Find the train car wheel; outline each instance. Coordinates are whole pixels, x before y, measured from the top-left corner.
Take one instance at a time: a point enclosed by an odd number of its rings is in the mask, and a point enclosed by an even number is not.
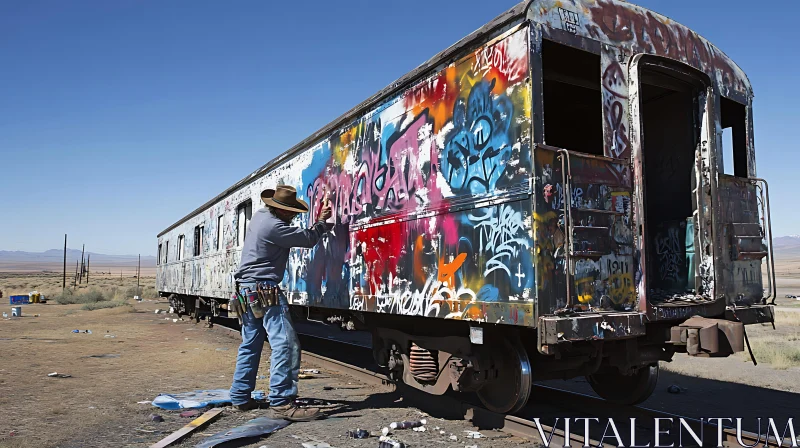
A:
[[[643,402],[652,394],[657,384],[659,369],[657,363],[656,365],[641,367],[636,372],[631,375],[623,375],[616,370],[608,373],[598,373],[590,375],[586,377],[589,384],[596,393],[606,400],[614,403],[626,405],[635,405]]]
[[[530,360],[522,344],[513,344],[507,339],[503,339],[503,344],[498,344],[494,368],[497,372],[497,377],[488,382],[477,391],[477,395],[485,407],[492,411],[500,413],[512,413],[521,409],[527,402],[530,396],[532,381],[532,374]]]

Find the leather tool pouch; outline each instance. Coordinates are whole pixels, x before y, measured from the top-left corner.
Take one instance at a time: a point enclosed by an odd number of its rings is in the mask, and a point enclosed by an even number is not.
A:
[[[257,286],[257,290],[258,296],[261,302],[263,307],[270,307],[274,306],[279,305],[279,287],[276,285],[263,284],[259,283]]]

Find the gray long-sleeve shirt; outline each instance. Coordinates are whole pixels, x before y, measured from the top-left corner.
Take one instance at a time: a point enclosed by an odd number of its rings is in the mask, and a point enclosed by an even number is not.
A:
[[[268,281],[281,282],[284,276],[291,247],[311,248],[315,246],[327,229],[324,223],[317,223],[310,229],[305,229],[289,225],[275,216],[266,207],[258,210],[252,218],[244,241],[240,265],[233,277],[240,283],[260,281]]]

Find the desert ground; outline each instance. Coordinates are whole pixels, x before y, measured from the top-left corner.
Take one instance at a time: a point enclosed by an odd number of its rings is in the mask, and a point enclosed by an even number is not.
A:
[[[37,290],[48,297],[48,303],[24,305],[22,319],[0,319],[0,447],[40,447],[149,446],[189,422],[175,411],[160,410],[146,403],[160,394],[230,387],[238,342],[235,334],[188,320],[175,320],[173,315],[153,313],[169,306],[156,296],[153,276],[139,278],[141,302],[132,301],[137,281],[133,273],[90,274],[90,284],[77,285],[74,293],[61,296],[61,273],[0,272],[0,288],[4,295],[2,309],[10,314],[7,296]],[[697,359],[678,354],[672,363],[663,363],[659,386],[645,406],[696,417],[713,415],[798,416],[800,405],[800,301],[785,298],[785,294],[800,294],[800,260],[780,260],[777,267],[779,296],[776,329],[769,325],[748,326],[747,331],[758,365],[754,365],[746,352],[722,359]],[[396,396],[325,370],[315,378],[301,381],[301,395],[328,400],[331,420],[292,425],[251,446],[299,446],[305,442],[325,442],[333,446],[376,446],[376,439],[348,440],[345,432],[359,427],[375,432],[389,422],[419,418],[423,413]],[[403,433],[404,441],[415,446],[514,446],[525,441],[492,431],[479,441],[464,439],[464,431],[473,429],[466,421],[430,418],[429,427],[438,426],[436,433]],[[239,414],[226,409],[221,418],[177,446],[193,446],[205,437],[264,414],[262,410]],[[584,379],[547,382],[552,386],[592,393]],[[268,347],[263,356],[258,389],[268,390]],[[666,392],[669,385],[680,386],[680,395]],[[164,423],[152,422],[151,413],[164,417]],[[69,378],[47,377],[54,372],[69,374]]]

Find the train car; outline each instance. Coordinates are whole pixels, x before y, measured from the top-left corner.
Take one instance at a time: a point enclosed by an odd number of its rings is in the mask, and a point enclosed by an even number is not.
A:
[[[296,222],[307,226],[317,213],[325,191],[332,193],[335,225],[315,249],[293,249],[282,286],[296,315],[343,319],[353,327],[371,331],[374,358],[394,379],[437,395],[449,390],[475,391],[489,410],[512,413],[527,403],[533,380],[585,376],[598,395],[614,402],[632,404],[646,400],[656,385],[659,361],[669,361],[677,352],[700,357],[726,356],[744,349],[745,325],[772,321],[775,292],[767,182],[757,178],[752,116],[753,92],[746,74],[719,49],[692,30],[660,14],[620,0],[532,0],[517,5],[404,76],[159,233],[157,287],[178,312],[195,316],[226,316],[244,236],[261,191],[279,184],[293,185],[312,208]]]

